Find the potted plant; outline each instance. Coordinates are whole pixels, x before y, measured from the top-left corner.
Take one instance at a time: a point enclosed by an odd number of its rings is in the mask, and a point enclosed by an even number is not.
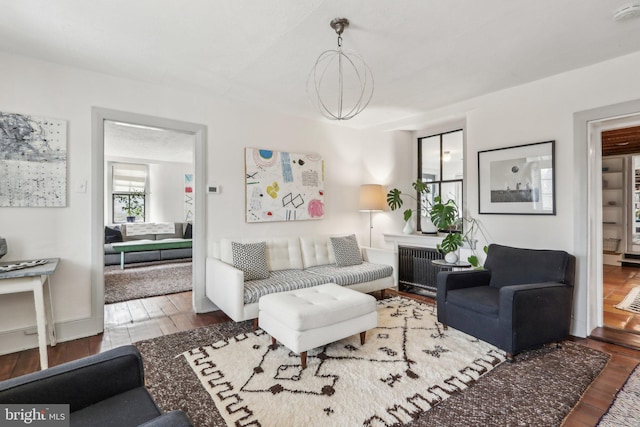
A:
[[[119,202],[123,204],[122,210],[128,214],[126,218],[127,222],[135,222],[137,217],[143,217],[143,207],[141,201],[144,200],[144,193],[132,193],[129,195],[120,195],[116,196]]]
[[[404,203],[403,198],[405,196],[414,200],[421,206],[421,210],[426,220],[422,227],[424,233],[435,233],[437,230],[430,222],[429,210],[425,204],[430,205],[428,198],[425,196],[430,193],[428,185],[419,179],[412,183],[412,187],[425,203],[421,203],[415,196],[405,193],[395,187],[388,192],[386,199],[389,208],[393,211],[402,207]],[[403,211],[403,215],[404,220],[409,226],[413,215],[417,210],[409,208]]]
[[[431,219],[434,225],[440,230],[447,232],[447,234],[437,248],[445,253],[445,260],[450,263],[455,263],[458,259],[456,252],[466,241],[473,254],[466,259],[475,268],[479,268],[479,259],[476,253],[476,243],[475,234],[479,231],[487,242],[485,234],[481,227],[479,222],[474,218],[464,218],[460,216],[458,207],[453,200],[449,200],[444,204],[440,196],[434,197],[434,203],[431,208]],[[488,247],[484,245],[483,251],[487,253]],[[462,229],[466,222],[466,230],[463,234]]]

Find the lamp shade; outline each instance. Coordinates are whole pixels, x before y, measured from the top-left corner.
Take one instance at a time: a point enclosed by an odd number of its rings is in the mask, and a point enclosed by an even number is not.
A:
[[[376,184],[366,184],[360,186],[360,196],[359,207],[360,211],[380,211],[384,210],[386,206],[385,193],[383,186]]]

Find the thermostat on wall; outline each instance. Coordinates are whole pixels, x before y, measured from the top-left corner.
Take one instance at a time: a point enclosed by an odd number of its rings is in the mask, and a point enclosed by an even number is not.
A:
[[[217,194],[221,193],[222,187],[218,185],[219,186],[209,186],[208,188],[208,192],[212,194]]]

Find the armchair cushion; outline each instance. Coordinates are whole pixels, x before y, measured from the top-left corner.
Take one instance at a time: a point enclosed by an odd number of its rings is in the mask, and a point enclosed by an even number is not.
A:
[[[475,312],[490,315],[497,316],[498,312],[500,297],[500,289],[489,286],[478,286],[474,287],[459,289],[448,292],[447,302]]]
[[[485,263],[484,268],[491,271],[491,277],[490,286],[499,287],[516,284],[551,282],[558,282],[573,285],[573,273],[568,278],[567,271],[572,271],[569,267],[572,257],[568,253],[561,251],[524,249],[492,244],[489,248],[489,254]]]
[[[139,387],[114,396],[74,412],[71,418],[71,426],[81,426],[104,427],[117,425],[118,426],[137,426],[143,423],[156,418],[162,413],[144,387]],[[135,401],[135,405],[130,404]]]

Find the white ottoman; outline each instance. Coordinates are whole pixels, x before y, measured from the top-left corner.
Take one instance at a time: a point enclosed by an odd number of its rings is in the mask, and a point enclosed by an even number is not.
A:
[[[331,283],[309,288],[266,295],[260,298],[258,323],[260,327],[272,337],[273,344],[278,340],[293,352],[300,353],[302,369],[306,368],[307,350],[336,341],[360,333],[361,346],[364,342],[367,330],[377,327],[376,299],[372,296]]]

